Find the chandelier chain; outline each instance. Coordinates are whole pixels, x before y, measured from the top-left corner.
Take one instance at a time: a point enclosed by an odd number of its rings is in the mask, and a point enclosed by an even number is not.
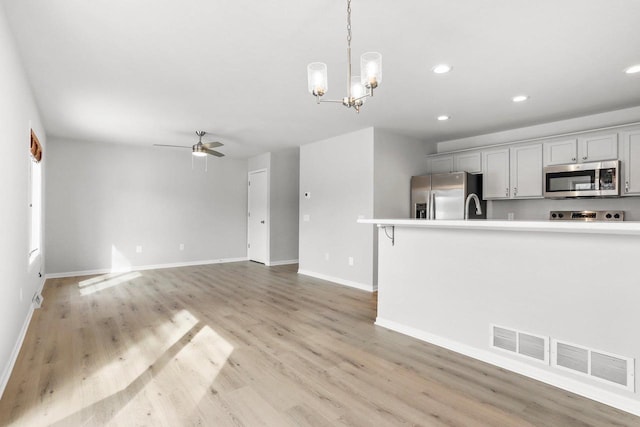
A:
[[[352,101],[351,81],[352,72],[351,57],[351,41],[352,37],[351,22],[351,0],[347,0],[347,59],[348,63],[347,70],[347,104],[344,104],[350,106]]]
[[[351,27],[351,0],[347,0],[347,37],[348,45],[350,48],[352,36]]]

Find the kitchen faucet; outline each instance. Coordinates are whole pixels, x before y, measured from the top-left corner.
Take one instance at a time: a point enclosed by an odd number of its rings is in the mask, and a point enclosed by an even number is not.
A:
[[[475,202],[476,208],[476,212],[477,216],[482,214],[482,210],[479,198],[478,197],[475,193],[470,193],[467,197],[465,203],[465,210],[464,219],[467,220],[469,216],[469,212],[470,202],[473,199]]]

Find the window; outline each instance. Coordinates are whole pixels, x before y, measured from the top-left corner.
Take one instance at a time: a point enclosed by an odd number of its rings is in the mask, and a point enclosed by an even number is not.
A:
[[[42,151],[42,147],[35,133],[31,129],[30,148],[29,177],[29,204],[30,222],[29,245],[29,262],[32,263],[36,258],[40,251],[42,231],[42,173],[41,169]]]

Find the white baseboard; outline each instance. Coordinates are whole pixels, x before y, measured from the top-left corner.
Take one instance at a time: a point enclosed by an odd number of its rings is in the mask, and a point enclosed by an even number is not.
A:
[[[33,301],[29,306],[29,310],[18,336],[18,338],[11,353],[10,358],[0,378],[0,399],[1,399],[12,372],[14,366],[27,333],[29,325],[35,309]],[[42,294],[42,293],[46,279],[42,278],[37,290],[38,293]]]
[[[46,274],[45,277],[48,279],[85,276],[91,275],[117,273],[158,269],[172,268],[225,263],[247,261],[248,257],[241,257],[239,258],[231,258],[211,260],[207,260],[184,262],[160,264],[137,266],[132,266],[126,269],[109,269],[109,268],[90,270]]]
[[[464,355],[534,379],[548,384],[636,415],[640,417],[640,402],[634,399],[619,395],[597,387],[574,380],[544,369],[511,359],[501,355],[464,344],[389,320],[377,317],[375,324],[380,326],[456,352]]]
[[[286,265],[297,264],[299,260],[297,259],[293,259],[295,260],[290,260],[272,261],[268,262],[264,265],[271,266],[275,266]]]
[[[366,291],[373,292],[373,286],[370,284],[365,284],[357,282],[335,277],[330,276],[306,270],[299,269],[297,274],[300,274],[324,280],[336,283],[342,285]]]

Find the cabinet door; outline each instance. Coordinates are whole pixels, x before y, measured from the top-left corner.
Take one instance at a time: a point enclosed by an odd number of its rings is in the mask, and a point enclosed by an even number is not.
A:
[[[453,171],[453,155],[446,155],[442,156],[428,157],[428,171],[433,174],[442,173],[449,173]]]
[[[459,153],[454,155],[454,171],[457,172],[482,173],[482,160],[481,151],[474,151],[472,152]]]
[[[625,132],[621,133],[622,149],[622,167],[624,171],[624,180],[621,194],[626,195],[636,195],[640,194],[640,130]]]
[[[483,152],[482,160],[483,166],[483,199],[502,199],[509,198],[510,194],[509,187],[509,149],[502,149]]]
[[[546,142],[543,144],[544,160],[544,166],[577,163],[577,152],[576,139],[569,139],[560,141]]]
[[[578,153],[580,162],[585,162],[618,159],[618,142],[617,133],[612,134],[584,137],[580,137],[578,140]]]
[[[532,144],[534,145],[518,146],[510,148],[510,172],[511,194],[512,198],[538,198],[543,196],[543,168],[542,164],[543,154],[543,149],[542,144]]]

